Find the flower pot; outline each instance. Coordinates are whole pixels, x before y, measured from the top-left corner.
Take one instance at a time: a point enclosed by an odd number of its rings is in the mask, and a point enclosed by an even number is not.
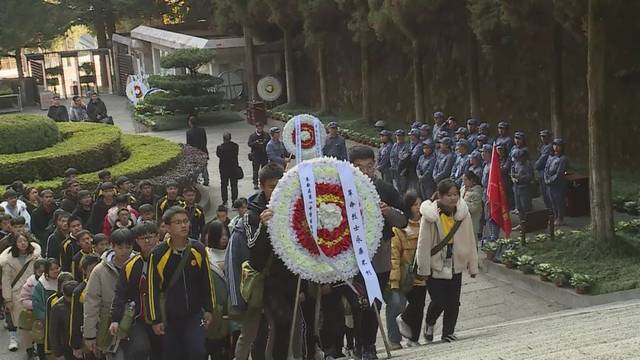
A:
[[[583,287],[576,287],[575,290],[577,294],[587,294],[589,292],[590,288],[587,286]]]
[[[567,281],[565,277],[557,277],[554,281],[554,282],[557,287],[562,287],[566,286]]]
[[[486,259],[491,260],[493,260],[495,257],[495,251],[485,251]]]
[[[515,267],[515,263],[512,261],[505,261],[503,262],[506,267],[510,269],[514,269]]]
[[[550,280],[548,276],[549,275],[539,275],[540,280],[544,282],[550,282]]]
[[[533,266],[531,265],[522,265],[521,267],[520,265],[520,270],[525,274],[533,274],[534,270]]]

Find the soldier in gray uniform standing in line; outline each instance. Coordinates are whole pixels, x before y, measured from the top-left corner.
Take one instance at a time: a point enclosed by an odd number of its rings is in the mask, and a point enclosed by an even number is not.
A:
[[[488,136],[484,134],[479,134],[476,138],[475,145],[475,149],[479,151],[481,151],[484,145],[489,143],[488,140]]]
[[[538,148],[538,152],[539,156],[535,163],[535,168],[538,178],[540,193],[543,199],[546,209],[551,210],[552,208],[551,201],[549,197],[548,187],[546,185],[543,178],[544,176],[544,171],[547,161],[549,157],[553,152],[553,146],[551,142],[551,132],[547,129],[539,131],[540,140],[540,144]]]
[[[348,157],[346,145],[344,138],[338,134],[338,126],[336,122],[331,122],[327,125],[328,131],[328,135],[326,138],[325,144],[323,148],[323,155],[329,157],[333,157],[339,160],[343,160],[347,161]]]
[[[410,141],[411,151],[410,162],[407,174],[408,174],[408,189],[414,189],[419,192],[417,175],[416,174],[416,168],[418,164],[419,159],[423,152],[422,149],[422,142],[420,139],[420,130],[416,128],[412,128],[409,133],[410,137],[411,137]]]
[[[410,161],[411,153],[411,149],[410,144],[405,141],[406,134],[404,130],[400,129],[395,131],[396,141],[393,145],[390,152],[390,156],[391,170],[393,174],[393,185],[400,194],[405,194],[407,187],[407,174],[406,170]]]
[[[427,124],[423,124],[420,128],[420,139],[422,142],[426,140],[430,140],[433,144],[433,138],[431,125]]]
[[[544,181],[548,188],[550,198],[556,226],[563,225],[566,203],[567,182],[566,177],[566,171],[568,167],[568,159],[564,153],[564,141],[557,137],[553,142],[553,155],[549,156],[544,171]]]
[[[450,177],[460,188],[462,184],[462,177],[468,169],[470,165],[469,158],[469,144],[467,140],[463,139],[457,142],[456,147],[456,152],[457,154],[451,173]]]
[[[509,124],[503,121],[498,124],[498,136],[495,140],[494,144],[501,146],[505,149],[507,155],[509,155],[512,147],[513,147],[513,141],[509,134]]]
[[[481,150],[481,148],[478,148],[476,142],[478,135],[479,137],[479,132],[478,128],[479,122],[476,118],[471,118],[467,120],[467,131],[468,129],[467,140],[469,141],[471,148],[470,150],[472,151],[476,149]]]
[[[488,123],[484,122],[479,125],[478,130],[479,134],[481,135],[485,135],[486,137],[486,142],[484,143],[492,145],[494,142],[490,135],[490,126]]]
[[[481,153],[479,150],[475,150],[471,152],[470,157],[470,165],[469,170],[473,172],[480,179],[482,179],[483,174],[483,161]]]
[[[393,183],[393,177],[391,169],[390,157],[391,149],[393,145],[391,138],[392,132],[388,130],[383,130],[379,132],[381,144],[379,152],[379,156],[377,165],[377,169],[380,173],[383,180],[391,184]]]
[[[523,149],[528,151],[528,149],[526,143],[526,138],[525,133],[521,131],[517,131],[514,135],[514,145],[511,150],[510,154],[513,159],[514,153],[515,149]]]
[[[530,185],[534,175],[532,166],[528,158],[528,151],[525,149],[516,149],[511,153],[513,154],[512,159],[513,163],[510,174],[511,180],[513,184],[513,190],[515,198],[516,208],[518,211],[520,222],[526,221],[526,214],[532,209],[532,202],[530,190]]]
[[[437,159],[434,153],[434,147],[433,142],[424,140],[421,147],[423,152],[419,158],[416,170],[421,198],[424,200],[432,199],[431,198],[436,189],[436,184],[433,178],[433,174]]]
[[[438,134],[441,130],[445,130],[446,126],[444,117],[444,113],[438,111],[433,114],[434,122],[434,124],[432,128],[432,132],[434,143],[437,139]]]
[[[512,163],[511,158],[505,146],[501,145],[497,145],[497,149],[500,156],[500,160],[501,174],[507,196],[510,211],[515,209],[515,204],[513,190],[513,184],[510,175]]]
[[[440,140],[440,156],[437,161],[434,171],[433,178],[436,184],[445,179],[450,177],[456,158],[455,154],[451,150],[453,143],[452,139],[448,137],[445,137]]]

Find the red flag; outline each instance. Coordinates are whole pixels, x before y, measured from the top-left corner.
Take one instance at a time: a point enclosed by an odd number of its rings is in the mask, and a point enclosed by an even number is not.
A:
[[[489,175],[488,188],[486,189],[489,206],[490,218],[503,230],[507,237],[511,235],[512,226],[509,213],[509,207],[506,190],[502,178],[502,174],[500,164],[500,156],[496,145],[493,146]]]

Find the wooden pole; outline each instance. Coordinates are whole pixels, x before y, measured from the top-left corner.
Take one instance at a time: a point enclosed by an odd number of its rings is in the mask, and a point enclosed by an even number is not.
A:
[[[293,340],[297,323],[297,315],[299,304],[300,292],[301,284],[301,280],[300,276],[298,276],[294,306],[293,312],[293,316],[289,340],[288,350],[288,354],[287,359],[290,360],[294,360],[293,347]]]
[[[377,317],[379,328],[381,332],[387,355],[388,360],[389,359],[391,358],[391,354],[390,347],[386,333],[384,329],[384,325],[382,322],[377,303],[374,300],[373,304],[375,312]]]

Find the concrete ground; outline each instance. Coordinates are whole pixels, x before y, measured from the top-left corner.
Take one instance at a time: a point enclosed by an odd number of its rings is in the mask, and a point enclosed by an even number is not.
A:
[[[394,357],[421,359],[436,353],[450,358],[469,359],[478,359],[568,358],[628,358],[620,355],[640,344],[639,332],[633,328],[639,319],[640,304],[636,303],[617,307],[604,307],[568,312],[556,312],[564,310],[562,306],[527,292],[513,288],[510,284],[481,273],[476,279],[463,278],[461,309],[457,330],[463,340],[453,345],[434,345],[394,352]],[[222,133],[227,131],[232,134],[232,140],[240,145],[239,161],[245,172],[245,178],[239,182],[239,195],[247,197],[254,193],[251,178],[251,165],[247,157],[249,150],[246,142],[253,129],[246,122],[236,122],[206,128],[208,139],[208,147],[211,157],[208,167],[211,179],[207,192],[214,209],[221,202],[220,187],[215,149],[222,141]],[[134,127],[125,98],[105,95],[103,99],[116,123],[126,133],[134,133]],[[24,357],[22,348],[17,354],[9,354],[6,349],[7,335],[5,329],[0,329],[0,359],[15,360]],[[185,142],[185,130],[174,130],[147,134],[179,142]],[[440,338],[440,321],[436,328],[436,338]],[[28,112],[45,114],[38,109],[27,109]],[[605,357],[607,348],[616,356]],[[213,218],[214,212],[210,210],[207,220]],[[379,337],[378,348],[382,350],[383,344]],[[281,122],[274,122],[274,125],[282,126]],[[575,220],[578,224],[584,220]]]

